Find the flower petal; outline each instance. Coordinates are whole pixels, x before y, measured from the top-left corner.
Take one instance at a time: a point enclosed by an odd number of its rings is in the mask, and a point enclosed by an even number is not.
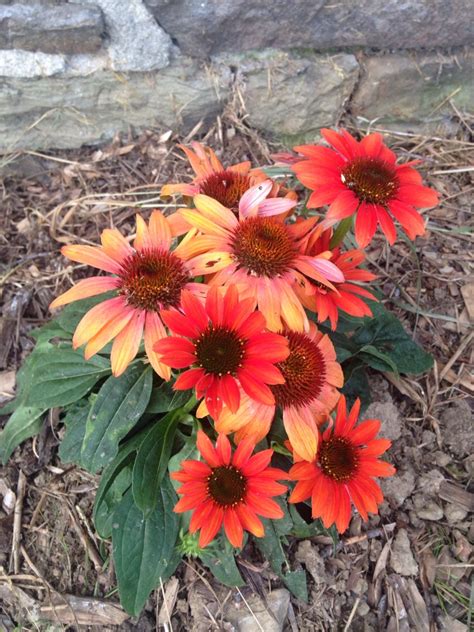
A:
[[[120,376],[126,369],[129,364],[135,357],[138,351],[142,339],[145,320],[145,311],[136,311],[129,323],[122,330],[115,339],[112,346],[111,361],[112,372],[115,377]]]
[[[86,298],[92,297],[111,290],[117,289],[118,283],[118,279],[114,277],[102,276],[96,276],[81,280],[75,285],[55,299],[50,305],[50,309],[54,309],[72,302]]]

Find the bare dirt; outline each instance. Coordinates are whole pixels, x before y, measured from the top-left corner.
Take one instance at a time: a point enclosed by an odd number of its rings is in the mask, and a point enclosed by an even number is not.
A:
[[[436,358],[435,369],[421,378],[373,375],[371,415],[384,418],[383,434],[394,441],[388,457],[398,469],[397,476],[383,483],[386,501],[366,526],[357,514],[335,551],[326,535],[289,543],[288,552],[292,567],[307,570],[310,597],[308,605],[291,597],[251,545],[244,550],[238,561],[249,586],[236,591],[219,585],[201,564],[192,559],[182,564],[168,584],[155,590],[139,620],[129,620],[119,607],[109,545],[95,535],[90,517],[98,478],[61,462],[56,454],[63,430],[53,413],[38,437],[17,449],[9,464],[0,472],[0,630],[65,630],[69,629],[114,630],[211,630],[394,631],[404,630],[462,632],[473,620],[474,594],[471,587],[474,533],[472,521],[474,464],[472,413],[468,404],[472,391],[474,284],[472,265],[472,200],[474,152],[468,136],[466,121],[460,121],[458,137],[444,140],[389,132],[386,139],[404,160],[422,159],[423,176],[443,197],[440,206],[427,212],[429,231],[412,246],[402,239],[391,249],[379,235],[370,247],[368,267],[379,275],[378,284],[392,309],[417,341]],[[282,148],[268,144],[234,117],[218,122],[205,136],[197,133],[178,139],[170,132],[153,130],[135,138],[121,138],[106,147],[47,154],[28,152],[3,160],[0,225],[0,404],[13,396],[16,370],[34,345],[28,333],[49,318],[48,305],[53,297],[87,272],[84,266],[70,264],[60,256],[59,247],[68,242],[96,244],[101,230],[112,225],[131,233],[138,205],[146,216],[153,207],[167,208],[159,198],[161,184],[186,178],[190,171],[175,144],[197,138],[211,145],[228,164],[249,158],[256,164],[268,164],[270,152]],[[21,510],[18,547],[12,547],[15,507]]]

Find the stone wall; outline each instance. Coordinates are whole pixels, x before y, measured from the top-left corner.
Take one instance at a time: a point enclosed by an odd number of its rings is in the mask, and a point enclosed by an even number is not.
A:
[[[117,132],[160,124],[173,129],[189,129],[201,120],[213,120],[238,93],[249,123],[267,133],[292,140],[315,137],[320,127],[334,125],[345,109],[364,122],[376,121],[378,126],[408,131],[450,134],[455,111],[468,112],[474,102],[472,0],[291,0],[123,0],[0,0],[0,150],[6,152],[21,148],[67,148],[106,141]]]

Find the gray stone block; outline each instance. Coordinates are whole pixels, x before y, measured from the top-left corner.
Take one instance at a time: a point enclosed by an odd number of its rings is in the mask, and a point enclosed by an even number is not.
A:
[[[230,72],[219,74],[205,67],[195,60],[179,56],[167,68],[158,72],[122,74],[112,71],[100,71],[84,77],[56,76],[31,79],[8,78],[0,82],[0,151],[4,152],[19,148],[72,148],[87,144],[94,144],[110,140],[118,132],[128,131],[130,127],[139,129],[160,124],[173,129],[189,129],[202,119],[213,120],[223,107],[223,103],[229,96]]]
[[[26,4],[0,5],[0,48],[7,49],[18,49],[30,51],[38,51],[50,54],[66,54],[89,53],[95,52],[101,47],[104,28],[103,16],[100,8],[94,5],[82,4],[68,4],[53,6]]]
[[[387,54],[368,57],[363,61],[361,79],[351,99],[351,112],[357,117],[366,121],[376,121],[377,126],[404,131],[435,132],[441,134],[449,133],[451,120],[454,112],[449,99],[462,111],[471,112],[474,101],[474,84],[473,80],[474,52],[472,49],[452,55],[440,53],[415,53]]]
[[[345,101],[350,95],[357,81],[359,65],[355,57],[349,54],[319,55],[311,53],[304,55],[279,51],[266,51],[240,57],[224,57],[229,64],[236,67],[249,124],[280,138],[298,139],[313,136],[321,127],[334,125],[342,112]]]
[[[319,50],[347,47],[370,47],[380,49],[423,48],[446,47],[466,45],[474,42],[474,21],[468,17],[472,14],[472,0],[347,0],[336,2],[329,0],[262,0],[253,3],[246,0],[145,0],[160,24],[186,54],[200,57],[230,51],[243,51],[248,49],[309,47]]]

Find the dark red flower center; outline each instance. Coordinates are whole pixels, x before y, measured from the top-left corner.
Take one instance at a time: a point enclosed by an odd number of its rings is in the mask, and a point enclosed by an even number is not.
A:
[[[232,465],[222,466],[213,469],[207,480],[207,490],[210,497],[219,505],[225,507],[235,506],[244,500],[247,487],[246,480],[241,471]]]
[[[203,368],[206,372],[220,376],[227,374],[235,374],[240,366],[245,353],[244,342],[234,330],[221,326],[215,326],[210,325],[194,342],[195,346],[195,351],[198,365]]]
[[[366,157],[359,157],[348,163],[342,171],[341,178],[344,184],[355,193],[359,200],[370,203],[377,204],[385,204],[392,198],[398,189],[398,181],[394,167],[382,160],[376,158]]]
[[[344,482],[352,479],[357,472],[359,463],[358,452],[356,447],[346,439],[341,437],[333,437],[326,441],[322,441],[318,457],[321,469],[325,475],[333,479],[338,482]]]
[[[250,187],[250,180],[248,176],[234,172],[230,170],[227,170],[209,175],[200,185],[200,193],[204,194],[216,200],[228,209],[236,209],[242,196]]]
[[[277,365],[285,378],[285,383],[271,386],[277,404],[283,408],[291,406],[303,406],[318,398],[324,385],[326,377],[326,363],[323,355],[316,343],[303,333],[295,332],[285,332],[289,344],[290,354],[285,360]]]
[[[259,276],[264,276],[272,278],[283,274],[288,271],[297,254],[295,244],[285,225],[277,222],[270,218],[258,217],[251,217],[240,223],[234,234],[231,246],[235,257],[240,266]]]
[[[157,311],[162,308],[176,307],[179,305],[181,291],[187,283],[191,280],[181,260],[175,254],[159,249],[144,249],[128,257],[122,264],[119,276],[121,280],[119,292],[126,297],[127,302],[134,307],[150,311]]]

